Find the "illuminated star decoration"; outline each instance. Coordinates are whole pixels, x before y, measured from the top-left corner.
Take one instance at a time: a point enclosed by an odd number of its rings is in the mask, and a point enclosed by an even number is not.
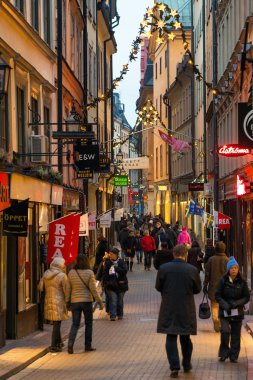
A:
[[[166,4],[156,2],[152,8],[147,8],[142,21],[141,21],[138,35],[132,44],[129,56],[129,62],[123,66],[119,76],[115,78],[112,84],[112,88],[108,89],[103,95],[93,98],[92,102],[85,105],[84,109],[89,110],[87,109],[95,108],[100,101],[105,101],[113,96],[113,90],[117,88],[119,84],[124,78],[128,71],[128,64],[131,62],[136,60],[142,43],[143,43],[143,34],[146,38],[150,38],[156,34],[156,42],[159,44],[163,43],[166,39],[173,41],[176,36],[173,32],[173,30],[181,30],[181,34],[185,55],[189,57],[188,63],[190,64],[197,81],[203,81],[206,86],[213,91],[212,83],[208,83],[204,78],[202,74],[194,62],[194,59],[189,48],[189,43],[186,34],[180,21],[178,10],[172,9]],[[215,87],[216,94],[220,94],[223,92],[216,88]],[[150,27],[149,32],[145,29]]]

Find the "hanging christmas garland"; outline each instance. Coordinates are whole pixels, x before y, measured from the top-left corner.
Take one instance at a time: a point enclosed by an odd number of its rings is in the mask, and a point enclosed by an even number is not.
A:
[[[123,65],[120,75],[113,80],[112,87],[111,89],[107,89],[105,93],[99,97],[95,97],[92,102],[88,103],[84,108],[88,110],[96,107],[99,102],[105,101],[112,97],[114,91],[125,77],[129,69],[129,65],[131,62],[136,60],[144,37],[150,38],[157,32],[156,42],[160,44],[167,40],[173,41],[176,37],[175,30],[181,30],[184,51],[189,57],[188,63],[192,66],[193,73],[198,81],[203,81],[207,88],[212,90],[214,94],[219,94],[220,92],[217,88],[213,88],[211,83],[207,82],[197,66],[194,62],[193,56],[189,48],[189,43],[187,40],[186,33],[183,27],[178,11],[170,8],[167,4],[161,3],[155,3],[152,8],[147,8],[143,19],[140,24],[139,32],[136,38],[132,43],[128,61],[127,63]]]

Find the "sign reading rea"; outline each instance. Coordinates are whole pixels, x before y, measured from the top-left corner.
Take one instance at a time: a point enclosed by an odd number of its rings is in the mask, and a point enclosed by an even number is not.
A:
[[[76,145],[74,148],[74,152],[73,156],[75,165],[78,167],[79,171],[86,169],[95,170],[99,170],[99,146],[97,145]]]

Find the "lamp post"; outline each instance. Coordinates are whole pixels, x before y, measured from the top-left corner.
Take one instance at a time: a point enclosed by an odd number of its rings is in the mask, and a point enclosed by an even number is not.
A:
[[[2,102],[4,98],[8,91],[9,78],[10,74],[11,67],[6,63],[0,55],[0,103]]]

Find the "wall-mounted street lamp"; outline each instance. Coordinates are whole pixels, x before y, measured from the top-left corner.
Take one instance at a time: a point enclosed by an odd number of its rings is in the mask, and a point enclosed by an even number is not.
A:
[[[8,90],[8,86],[10,73],[11,67],[6,63],[0,55],[0,103],[5,94],[7,94]]]
[[[65,119],[66,125],[71,127],[71,131],[75,131],[77,132],[79,131],[80,121],[80,116],[76,111],[75,106],[73,101],[72,106],[69,116],[66,118]]]
[[[123,159],[123,153],[120,148],[117,154],[116,153],[116,158],[117,162],[121,162]]]

